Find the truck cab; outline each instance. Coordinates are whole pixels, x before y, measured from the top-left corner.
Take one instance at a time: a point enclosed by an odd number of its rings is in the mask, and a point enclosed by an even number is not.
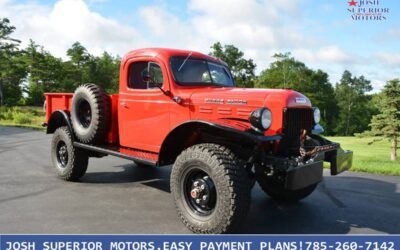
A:
[[[305,198],[313,192],[323,177],[323,161],[331,164],[331,174],[336,175],[350,168],[352,161],[352,152],[343,150],[338,143],[332,142],[322,137],[323,129],[319,124],[320,118],[319,108],[313,106],[307,97],[291,89],[257,89],[237,88],[228,65],[221,60],[198,52],[172,49],[152,48],[131,51],[122,58],[120,69],[119,94],[108,95],[101,87],[94,84],[84,84],[78,87],[74,93],[46,93],[46,117],[47,133],[53,134],[52,149],[52,161],[59,176],[65,180],[77,180],[85,174],[89,157],[100,157],[111,155],[131,160],[138,164],[158,166],[173,165],[171,175],[171,191],[179,216],[187,227],[195,233],[217,233],[230,232],[240,225],[249,207],[251,189],[256,180],[268,196],[278,200],[295,201]]]

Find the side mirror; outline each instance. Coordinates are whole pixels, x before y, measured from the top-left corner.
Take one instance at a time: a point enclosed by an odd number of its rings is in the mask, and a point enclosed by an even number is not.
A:
[[[164,83],[160,82],[150,81],[149,84],[149,86],[154,87],[161,88],[163,84]]]

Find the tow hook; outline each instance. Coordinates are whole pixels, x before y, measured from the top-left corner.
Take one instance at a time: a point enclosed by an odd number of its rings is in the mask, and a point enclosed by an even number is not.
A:
[[[316,146],[311,150],[310,151],[306,151],[304,143],[308,136],[307,135],[307,129],[306,131],[305,129],[301,131],[300,140],[300,146],[299,150],[300,156],[296,159],[298,163],[304,163],[304,159],[307,157],[310,157],[310,159],[306,162],[309,163],[309,161],[313,162],[313,157],[317,155],[317,153],[321,152],[326,151],[332,150],[337,148],[341,145],[337,143],[327,144],[329,145]]]

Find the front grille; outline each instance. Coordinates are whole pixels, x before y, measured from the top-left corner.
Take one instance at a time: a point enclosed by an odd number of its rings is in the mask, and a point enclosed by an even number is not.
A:
[[[310,108],[287,108],[289,109],[284,109],[283,118],[283,134],[287,137],[291,138],[295,138],[300,136],[300,132],[302,129],[306,129],[308,134],[309,133],[310,133],[312,128],[313,122],[313,110]]]

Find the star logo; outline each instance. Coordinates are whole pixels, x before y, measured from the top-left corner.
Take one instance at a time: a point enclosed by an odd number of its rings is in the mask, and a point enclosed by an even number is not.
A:
[[[349,2],[348,1],[349,6],[356,6],[357,2],[353,0]]]

